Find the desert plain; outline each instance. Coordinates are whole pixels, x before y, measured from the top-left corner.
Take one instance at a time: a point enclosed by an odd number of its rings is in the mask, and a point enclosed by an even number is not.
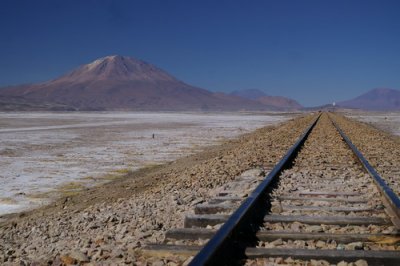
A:
[[[183,227],[184,215],[191,212],[194,205],[207,201],[220,187],[247,170],[265,167],[270,168],[279,160],[309,124],[313,115],[306,113],[133,113],[100,112],[73,113],[3,113],[1,118],[2,164],[2,207],[3,213],[0,217],[0,232],[5,242],[0,245],[6,252],[1,259],[9,265],[19,262],[24,266],[34,262],[41,264],[54,264],[81,261],[105,262],[112,265],[138,263],[163,265],[170,262],[142,256],[141,248],[149,243],[160,243],[169,229]],[[352,112],[344,114],[387,132],[377,132],[385,138],[398,140],[398,113],[372,113]]]
[[[200,151],[207,146],[219,144],[226,140],[262,127],[284,121],[294,116],[294,114],[264,113],[155,113],[131,112],[37,112],[26,113],[20,112],[5,112],[0,114],[0,178],[2,185],[0,189],[0,215],[22,211],[45,205],[57,198],[72,195],[86,188],[99,185],[122,176],[128,172],[165,163]]]

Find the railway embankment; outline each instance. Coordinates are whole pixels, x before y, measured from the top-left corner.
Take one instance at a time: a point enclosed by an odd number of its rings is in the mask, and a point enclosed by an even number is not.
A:
[[[314,115],[307,115],[301,118],[293,119],[278,126],[269,126],[218,146],[207,149],[203,152],[157,167],[142,170],[129,174],[124,178],[99,187],[87,190],[71,197],[67,197],[48,206],[10,218],[0,226],[0,263],[14,265],[18,263],[25,265],[30,263],[47,264],[99,262],[115,264],[131,263],[138,260],[137,250],[146,243],[155,243],[163,240],[164,234],[168,229],[182,226],[185,213],[190,212],[193,206],[208,200],[211,190],[229,182],[242,172],[254,167],[275,164],[313,119]]]
[[[282,160],[271,169],[264,168],[264,179],[245,172],[230,183],[232,188],[249,185],[253,187],[252,193],[242,189],[228,189],[217,194],[215,198],[194,208],[194,214],[186,216],[184,228],[167,231],[165,243],[146,246],[142,251],[148,256],[179,260],[184,257],[191,259],[190,265],[277,265],[281,264],[316,265],[398,265],[400,256],[399,237],[400,203],[399,199],[365,159],[335,121],[339,117],[324,112],[285,154]]]
[[[198,251],[224,223],[229,216],[262,180],[263,175],[268,174],[318,115],[311,114],[288,121],[277,126],[266,127],[224,144],[162,166],[129,174],[125,178],[65,199],[49,206],[11,218],[0,226],[1,248],[0,261],[6,265],[38,263],[43,264],[102,264],[173,265],[187,264],[191,260],[193,251]],[[243,262],[252,265],[288,263],[325,265],[324,255],[350,254],[348,261],[356,265],[366,265],[366,260],[357,260],[361,248],[369,256],[393,256],[397,248],[397,230],[392,224],[379,195],[378,190],[341,138],[327,114],[323,114],[291,165],[280,176],[271,194],[268,214],[256,235],[259,240],[247,250],[253,258]],[[399,140],[364,124],[333,114],[329,114],[351,139],[397,194],[399,179]],[[174,245],[194,244],[198,246],[185,255],[146,256],[142,248],[151,244],[166,243]],[[167,240],[175,233],[175,237],[189,231],[178,231],[191,223],[195,228],[190,229],[207,237],[197,240]],[[209,213],[220,219],[209,224],[195,216]],[[294,250],[299,250],[304,259],[284,259]],[[234,204],[221,205],[225,200]],[[279,252],[271,255],[271,249],[275,252],[278,248]],[[348,265],[344,259],[341,265]]]

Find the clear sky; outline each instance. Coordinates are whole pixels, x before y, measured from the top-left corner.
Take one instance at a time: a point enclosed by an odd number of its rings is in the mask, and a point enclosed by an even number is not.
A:
[[[138,1],[132,0],[48,0],[0,0],[0,86],[43,81],[57,77],[81,65],[103,56],[117,54],[135,57],[154,64],[189,84],[211,90],[228,92],[240,89],[260,89],[271,95],[290,96],[308,107],[351,98],[376,87],[400,88],[400,1],[378,0],[297,0],[255,1],[161,0],[157,1],[149,0]]]

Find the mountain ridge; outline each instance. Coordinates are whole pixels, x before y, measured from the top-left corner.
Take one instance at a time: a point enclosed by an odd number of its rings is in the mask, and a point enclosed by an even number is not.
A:
[[[289,110],[299,110],[305,107],[299,104],[296,100],[286,97],[280,96],[271,96],[265,93],[265,92],[258,89],[246,89],[244,90],[236,90],[230,93],[230,95],[236,95],[245,98],[250,99],[265,105],[275,108]]]
[[[392,110],[400,110],[400,90],[391,89],[387,88],[376,88],[369,91],[349,100],[338,102],[337,107],[358,109],[371,110],[381,111]]]
[[[264,93],[264,92],[258,89],[246,89],[242,90],[236,90],[231,92],[230,95],[238,96],[241,97],[253,100],[256,100],[261,97],[266,96],[268,95]]]
[[[165,71],[147,62],[130,57],[114,55],[100,58],[79,67],[59,77],[42,83],[13,86],[0,90],[0,94],[4,97],[23,97],[26,101],[47,102],[68,106],[80,110],[163,110],[168,111],[185,110],[216,111],[253,110],[268,110],[272,108],[251,100],[227,95],[222,96],[204,89],[195,87],[182,82]]]

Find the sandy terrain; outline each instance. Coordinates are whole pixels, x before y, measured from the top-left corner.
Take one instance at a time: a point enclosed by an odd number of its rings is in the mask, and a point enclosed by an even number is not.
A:
[[[291,115],[207,114],[147,113],[105,113],[0,113],[0,154],[2,158],[0,162],[0,179],[2,183],[0,190],[0,214],[10,213],[42,205],[61,195],[67,195],[88,186],[103,183],[129,171],[162,163],[199,151],[205,146],[214,144],[264,126],[288,119]]]
[[[193,206],[209,199],[213,190],[229,182],[245,171],[259,167],[271,167],[276,163],[310,123],[314,116],[307,115],[306,117],[295,119],[276,125],[267,126],[216,145],[206,147],[201,151],[158,166],[147,167],[125,174],[121,177],[104,184],[85,190],[70,196],[64,196],[50,204],[34,210],[13,215],[0,215],[0,239],[0,251],[0,264],[9,265],[21,264],[56,265],[61,263],[70,264],[75,262],[69,260],[72,256],[85,254],[96,264],[131,265],[141,260],[140,249],[145,244],[162,241],[166,230],[183,227],[185,214],[193,212]],[[92,249],[92,244],[97,246]]]
[[[370,112],[358,113],[359,112],[355,113],[347,114],[346,116],[353,118],[360,121],[368,123],[379,129],[392,133],[392,134],[400,136],[400,112]]]
[[[160,243],[164,240],[166,231],[173,228],[182,228],[187,214],[193,213],[194,206],[209,201],[214,195],[216,190],[223,189],[244,172],[250,169],[270,168],[278,161],[315,117],[313,114],[288,121],[277,126],[268,126],[217,145],[205,147],[202,151],[158,166],[147,167],[124,175],[120,178],[69,196],[65,196],[44,207],[12,215],[0,216],[0,243],[0,260],[5,265],[25,265],[36,264],[40,265],[75,264],[87,262],[115,265],[137,264],[143,265],[181,265],[173,258],[162,260],[155,257],[150,258],[143,256],[141,248],[150,243]],[[399,138],[372,128],[367,124],[354,122],[337,116],[338,123],[374,166],[378,165],[378,170],[385,173],[384,178],[396,185],[398,181],[390,179],[399,163]],[[243,193],[247,193],[243,186]]]

